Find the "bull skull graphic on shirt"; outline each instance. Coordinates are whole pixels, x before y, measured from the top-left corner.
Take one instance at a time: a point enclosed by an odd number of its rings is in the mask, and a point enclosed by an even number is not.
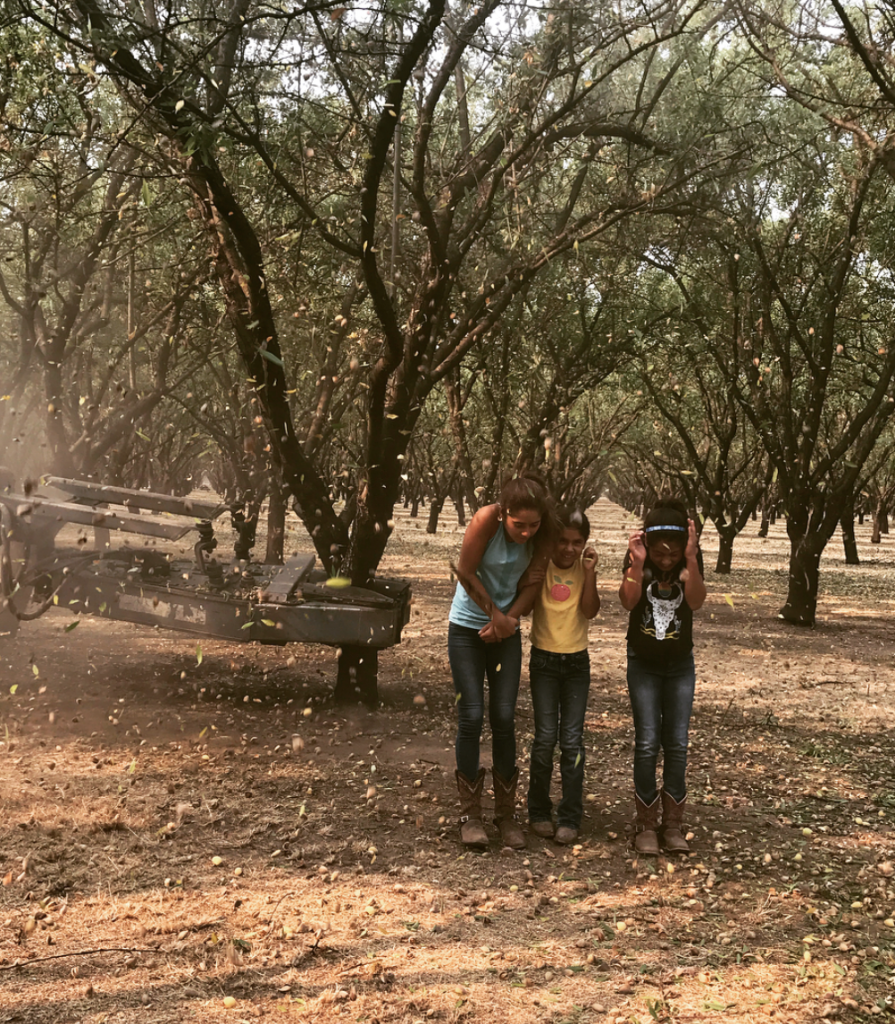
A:
[[[656,640],[665,640],[667,635],[669,626],[674,625],[673,632],[677,633],[681,625],[676,613],[683,601],[684,595],[681,587],[675,583],[673,596],[666,599],[659,597],[657,591],[657,582],[650,583],[646,590],[648,606],[645,610],[643,627],[645,632],[650,632],[648,628],[651,617],[655,632]]]

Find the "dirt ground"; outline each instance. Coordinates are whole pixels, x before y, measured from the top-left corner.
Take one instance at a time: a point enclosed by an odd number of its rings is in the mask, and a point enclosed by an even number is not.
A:
[[[624,614],[615,595],[629,520],[619,508],[603,501],[593,510],[604,607],[591,629],[592,686],[587,726],[587,814],[580,845],[570,850],[529,835],[527,850],[466,853],[457,843],[453,753],[454,708],[445,645],[450,583],[447,562],[462,535],[453,523],[427,538],[424,521],[402,515],[382,572],[413,578],[416,597],[404,643],[380,657],[381,708],[371,712],[331,704],[336,654],[327,648],[276,648],[222,643],[84,617],[73,631],[69,613],[52,611],[0,647],[0,1024],[139,1024],[269,1020],[386,1022],[467,1021],[568,1024],[730,1019],[789,1021],[887,1019],[895,991],[895,764],[892,751],[895,539],[871,546],[868,527],[858,527],[862,567],[845,567],[837,538],[824,558],[819,628],[806,632],[776,620],[786,583],[786,543],[781,524],[762,542],[753,523],[737,544],[732,575],[708,573],[709,599],[696,622],[697,693],[689,768],[691,856],[636,860],[631,849],[631,725],[624,679]],[[517,714],[523,779],[533,720],[525,676]]]

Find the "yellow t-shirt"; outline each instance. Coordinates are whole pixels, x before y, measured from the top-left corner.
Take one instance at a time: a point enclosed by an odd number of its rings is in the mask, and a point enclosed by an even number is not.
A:
[[[584,568],[579,558],[570,569],[561,570],[551,560],[548,564],[545,579],[534,606],[530,638],[533,646],[546,651],[557,653],[575,653],[588,649],[588,620],[581,610],[580,602],[584,581]]]

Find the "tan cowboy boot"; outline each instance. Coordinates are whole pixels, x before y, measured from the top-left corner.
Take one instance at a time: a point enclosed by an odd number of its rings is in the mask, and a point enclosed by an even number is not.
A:
[[[663,810],[663,821],[661,829],[662,846],[667,852],[676,853],[689,853],[689,848],[682,826],[682,821],[686,803],[686,796],[679,803],[669,794],[663,790],[661,795]]]
[[[485,768],[480,768],[474,784],[457,769],[456,776],[461,805],[460,830],[461,842],[465,845],[474,848],[485,848],[488,844],[488,838],[483,825],[481,811],[481,800],[484,782]]]
[[[500,831],[502,842],[507,846],[513,849],[523,849],[526,844],[525,837],[515,817],[516,789],[519,773],[518,767],[509,780],[504,780],[496,770],[492,770],[494,782],[495,802],[495,821]]]
[[[637,814],[635,828],[635,852],[647,856],[656,856],[660,853],[657,832],[661,805],[658,793],[651,805],[645,804],[635,793],[635,801]]]

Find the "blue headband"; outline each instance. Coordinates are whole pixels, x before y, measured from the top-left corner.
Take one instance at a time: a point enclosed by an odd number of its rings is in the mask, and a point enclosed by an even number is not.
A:
[[[644,532],[648,534],[656,532],[688,532],[688,528],[683,526],[675,525],[658,525],[645,528]]]

